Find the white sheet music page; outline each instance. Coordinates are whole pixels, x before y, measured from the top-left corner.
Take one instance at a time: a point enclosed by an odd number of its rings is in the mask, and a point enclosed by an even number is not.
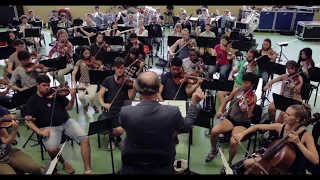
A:
[[[168,105],[174,106],[178,106],[180,110],[182,117],[185,117],[186,115],[186,101],[172,100],[169,100],[164,102],[168,102]]]

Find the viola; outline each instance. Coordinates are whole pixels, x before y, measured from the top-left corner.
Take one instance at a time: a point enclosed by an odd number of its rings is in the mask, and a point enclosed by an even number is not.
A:
[[[46,96],[47,99],[53,99],[56,95],[63,96],[68,96],[70,93],[69,86],[63,86],[61,87],[51,87],[49,92]],[[80,90],[86,91],[85,90],[87,89],[85,88],[80,87],[75,89]]]
[[[267,149],[262,155],[260,160],[254,163],[246,170],[244,174],[248,175],[249,174],[260,174],[267,175],[265,174],[274,175],[284,173],[288,170],[293,163],[296,157],[296,153],[293,146],[286,140],[289,138],[289,133],[288,135],[279,140],[276,140],[271,143]],[[293,130],[296,131],[303,126],[307,126],[312,123],[319,122],[320,118],[320,113],[316,113],[312,115],[315,117],[311,118],[305,119],[299,123],[299,125]]]
[[[116,79],[117,84],[124,84],[124,83],[129,86],[131,87],[135,81],[135,79],[133,78],[127,78],[124,74],[121,76],[117,77],[117,81]]]
[[[30,119],[20,118],[16,118],[11,114],[7,114],[9,115],[6,115],[0,118],[0,128],[7,128],[11,127],[12,123],[12,120],[17,120],[17,121],[21,120],[25,120],[34,122],[36,119],[34,118]]]
[[[88,59],[84,60],[84,62],[87,66],[92,67],[93,70],[99,70],[100,67],[104,65],[103,61],[101,60],[94,59],[96,58],[92,56],[90,59]]]
[[[41,64],[35,65],[37,64],[33,63],[30,62],[25,68],[27,73],[35,71],[39,72],[43,72],[43,68],[45,68],[45,65]],[[49,71],[54,71],[54,68],[48,68]]]

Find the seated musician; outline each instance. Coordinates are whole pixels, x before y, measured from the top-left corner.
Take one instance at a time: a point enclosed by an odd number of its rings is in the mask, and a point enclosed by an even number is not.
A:
[[[29,12],[29,16],[28,21],[41,21],[40,18],[36,17],[34,10],[30,10]]]
[[[196,31],[196,34],[199,35],[201,34],[204,29],[205,31],[205,28],[206,24],[210,24],[211,27],[215,27],[212,25],[214,25],[212,21],[211,23],[211,16],[209,15],[208,14],[204,20],[203,19],[204,23],[198,26],[195,31]]]
[[[114,22],[112,22],[111,25],[111,30],[105,31],[106,36],[117,37],[121,37],[121,33],[118,29],[118,24]],[[120,45],[109,45],[110,49],[110,51],[116,52],[120,52],[122,50],[122,46]]]
[[[91,105],[96,113],[97,113],[99,112],[99,108],[95,105],[96,95],[96,94],[98,87],[96,84],[90,84],[90,80],[89,73],[90,70],[102,70],[103,69],[103,65],[95,69],[92,65],[88,65],[87,66],[86,61],[90,62],[90,58],[92,57],[90,52],[90,48],[87,46],[82,46],[82,48],[80,52],[80,60],[78,60],[74,67],[72,74],[72,78],[73,84],[77,87],[84,88],[87,90],[78,90],[78,96],[83,106],[83,114],[87,114],[88,109],[89,105]],[[76,80],[76,75],[79,70],[80,70],[80,74],[79,85]],[[85,96],[86,92],[88,93],[89,103],[86,101]]]
[[[298,101],[302,102],[301,93],[301,88],[303,83],[303,79],[302,78],[298,73],[299,66],[296,61],[291,60],[293,61],[289,61],[286,63],[286,67],[288,74],[284,74],[277,77],[267,83],[263,90],[266,91],[274,84],[281,81],[281,88],[280,95],[285,96],[283,97],[291,98]],[[276,110],[274,102],[272,102],[269,106],[268,108],[269,118],[271,122],[275,122]],[[286,114],[282,111],[276,121],[278,123],[283,123],[283,116]]]
[[[57,53],[57,56],[60,57],[66,56],[67,58],[67,64],[65,69],[61,69],[57,71],[51,72],[50,71],[50,75],[55,77],[55,78],[60,84],[60,86],[64,86],[66,83],[64,75],[65,75],[70,72],[73,68],[74,63],[73,60],[73,53],[74,51],[73,46],[68,40],[68,35],[66,31],[67,30],[61,29],[57,32],[57,41],[49,52],[48,57],[49,55],[49,59],[51,59],[54,53]]]
[[[91,44],[89,48],[90,48],[91,55],[95,56],[97,60],[98,59],[101,60],[105,59],[106,53],[107,51],[111,51],[111,48],[106,44],[104,44],[105,42],[103,38],[104,37],[102,33],[100,32],[98,32],[96,38],[96,42],[92,44]],[[102,47],[103,46],[105,47]],[[81,52],[81,49],[80,50]]]
[[[48,72],[48,68],[45,67],[41,69],[40,68],[34,69],[34,67],[35,66],[31,65],[30,58],[31,56],[29,51],[23,50],[24,51],[19,51],[17,56],[20,62],[20,64],[13,72],[10,80],[10,84],[14,85],[12,87],[13,90],[23,91],[27,89],[31,88],[37,85],[36,82],[36,77],[40,75],[38,74],[42,72],[44,73]],[[18,87],[17,82],[19,80],[21,84],[21,87]]]
[[[134,100],[136,95],[136,91],[132,87],[125,83],[126,76],[124,79],[125,73],[125,59],[118,57],[114,61],[114,66],[115,74],[106,78],[103,82],[98,93],[98,97],[99,103],[103,106],[105,110],[98,118],[98,120],[102,120],[118,115],[123,105],[125,100],[130,100],[128,99]],[[124,133],[123,129],[118,122],[113,124],[113,130],[112,135],[116,138],[111,140],[111,148],[108,142],[108,150],[115,149],[115,146],[118,146],[120,149],[123,145],[122,140],[120,136]],[[122,84],[125,84],[121,87],[121,86]]]
[[[63,28],[71,28],[72,22],[67,19],[67,17],[66,13],[61,13],[60,16],[61,20],[58,22],[57,26]]]
[[[183,29],[182,32],[183,35],[181,39],[177,40],[169,49],[169,53],[171,57],[176,55],[176,53],[175,53],[177,48],[180,49],[179,53],[177,57],[179,57],[181,59],[187,58],[189,55],[189,50],[188,46],[196,47],[195,42],[193,42],[189,35],[189,30],[187,29]]]
[[[259,66],[258,66],[256,61],[254,60],[259,57],[258,56],[259,54],[257,50],[253,48],[252,48],[247,52],[246,59],[247,60],[242,60],[230,73],[228,79],[230,81],[236,80],[235,81],[233,89],[237,88],[242,86],[242,79],[244,74],[248,72],[251,72],[258,76],[259,76]],[[219,104],[220,104],[225,100],[225,96],[231,92],[222,91],[218,91],[217,93],[218,99]],[[238,74],[238,75],[234,77],[234,76],[237,72]]]
[[[12,87],[12,86],[7,79],[0,79],[0,85],[2,86],[6,84],[8,84],[3,88],[0,89],[5,89],[4,91],[0,91],[0,108],[1,106],[8,109],[10,109],[12,106],[12,97],[9,95],[7,95],[11,89]]]
[[[192,85],[186,83],[178,84],[173,79],[179,77],[180,73],[182,73],[182,65],[183,63],[181,59],[177,57],[175,57],[171,60],[170,65],[170,72],[168,72],[161,77],[161,83],[159,91],[159,98],[158,96],[159,101],[168,100],[182,100],[187,101],[188,99],[196,90],[202,84],[203,80],[200,76],[197,80],[196,84]],[[179,141],[176,133],[174,136],[175,143],[178,145]]]
[[[100,27],[103,23],[104,19],[103,18],[103,13],[102,13],[98,10],[100,10],[100,7],[98,6],[94,6],[95,11],[96,12],[92,13],[92,18],[93,16],[92,20],[96,23],[97,27]]]
[[[138,35],[136,36],[144,37],[148,37],[148,31],[149,30],[145,29],[144,21],[142,20],[141,19],[138,23],[138,29],[134,32]]]
[[[306,162],[309,161],[315,165],[319,165],[319,157],[318,152],[316,148],[313,136],[305,128],[301,127],[296,131],[294,132],[295,129],[301,121],[310,118],[311,110],[309,106],[305,104],[301,105],[293,105],[287,108],[284,117],[284,123],[262,124],[255,125],[239,133],[234,135],[235,140],[239,142],[247,135],[254,132],[259,131],[276,131],[280,134],[279,139],[289,136],[288,140],[293,147],[295,152],[295,157],[293,162],[290,167],[286,169],[284,173],[297,174],[306,174]],[[256,160],[258,164],[262,157],[258,157],[254,159],[251,158],[247,159],[243,162],[245,169],[250,168]]]
[[[182,33],[182,25],[180,23],[176,23],[174,29],[171,33],[170,36],[182,37],[183,36]]]
[[[23,23],[18,26],[19,32],[19,33],[23,33],[25,29],[34,27],[32,25],[27,23],[28,21],[28,17],[26,15],[22,15],[20,18],[20,19],[22,22]],[[40,50],[40,45],[39,41],[35,40],[34,37],[28,37],[24,38],[21,39],[23,39],[27,40],[25,41],[31,44],[34,44],[36,49],[36,52],[39,52]]]
[[[15,140],[16,137],[18,133],[19,123],[18,121],[12,120],[13,121],[9,124],[12,128],[12,130],[10,134],[8,133],[6,128],[4,128],[0,127],[0,175],[11,174],[16,174],[16,170],[18,170],[26,172],[32,174],[42,174],[42,171],[39,164],[36,163],[31,157],[20,150],[16,148],[12,148],[11,145]],[[2,107],[0,107],[0,116],[3,117],[9,114],[7,110]]]
[[[157,21],[160,25],[164,25],[164,18],[162,14],[161,16],[160,8],[158,7],[157,6],[155,14],[157,18]]]
[[[268,38],[266,38],[263,42],[261,51],[260,49],[259,52],[259,56],[266,55],[268,56],[264,57],[261,58],[268,58],[266,59],[273,63],[275,62],[278,54],[272,49],[271,44],[271,40]],[[267,71],[261,70],[260,73],[260,75],[263,81],[263,87],[265,86],[269,79],[269,73]],[[263,59],[262,59],[258,61],[258,65],[262,67],[262,66],[266,66],[260,62],[264,61],[264,59]],[[272,68],[270,67],[264,67],[267,68]]]
[[[216,73],[219,68],[220,71],[220,80],[227,80],[228,75],[227,73],[231,65],[228,60],[232,60],[235,56],[234,52],[230,51],[228,46],[230,43],[230,38],[227,36],[225,35],[221,37],[220,44],[219,44],[214,47],[213,56],[216,56],[216,66],[210,66],[209,71],[209,78],[212,79],[214,74]]]
[[[205,20],[208,15],[209,15],[208,10],[209,9],[203,8],[201,9],[201,13],[198,17],[198,20]]]
[[[259,82],[259,77],[252,73],[247,73],[243,75],[242,82],[242,86],[234,89],[231,93],[226,99],[226,100],[222,102],[219,109],[217,113],[218,118],[222,118],[224,119],[212,128],[210,137],[211,143],[211,150],[206,158],[206,162],[212,161],[218,154],[218,147],[217,143],[219,135],[230,132],[234,135],[250,127],[252,115],[252,113],[256,105],[257,98],[252,88]],[[229,158],[228,162],[231,166],[232,161],[236,154],[238,145],[234,138],[231,138],[230,141],[229,154]],[[231,108],[228,112],[225,112],[226,106],[229,101]],[[243,99],[241,98],[246,98],[248,101],[247,106]]]
[[[118,24],[124,24],[123,17],[124,17],[128,16],[122,12],[122,7],[120,6],[118,6],[116,16],[116,21],[114,21]]]
[[[176,22],[182,24],[183,28],[184,27],[187,25],[192,25],[191,21],[187,20],[187,16],[186,12],[182,12],[184,13],[181,13],[180,20],[179,20]]]
[[[300,71],[299,69],[300,73],[302,71],[304,72],[300,74],[303,79],[303,82],[306,83],[310,84],[310,79],[312,68],[316,67],[315,66],[315,64],[312,58],[312,49],[310,48],[303,48],[300,52],[299,54],[298,65],[301,66]]]
[[[178,16],[181,20],[181,17],[183,13],[186,13],[186,10],[183,8],[181,8],[180,7]]]
[[[125,68],[126,66],[125,73],[128,78],[137,78],[140,73],[143,72],[143,69],[145,65],[144,59],[143,59],[141,54],[140,53],[138,48],[137,47],[133,47],[129,49],[128,53],[125,58],[125,63],[126,61]]]
[[[162,33],[162,29],[161,26],[157,21],[157,17],[156,15],[152,15],[151,17],[151,21],[149,25],[148,24],[149,28],[150,28],[157,31],[161,31]],[[159,49],[160,51],[161,37],[153,37],[152,42],[153,43],[157,44],[156,45],[156,55],[158,55]]]
[[[14,32],[10,30],[8,32],[8,36],[7,45],[5,46],[9,47],[13,46],[12,47],[14,46],[13,43],[17,38],[18,40],[18,38],[14,33]]]
[[[146,55],[144,51],[144,47],[143,43],[141,43],[138,39],[138,37],[136,33],[131,33],[129,36],[130,42],[124,47],[126,48],[122,50],[125,51],[123,50],[128,51],[133,47],[135,47],[139,49],[139,53],[142,57],[140,58],[145,59]]]
[[[92,14],[88,13],[86,18],[82,25],[86,27],[91,27],[96,28],[97,27],[96,23],[92,20],[93,16],[92,18]]]
[[[205,66],[202,59],[198,57],[197,56],[197,52],[194,48],[190,48],[189,51],[189,57],[182,60],[183,61],[182,66],[183,71],[189,73],[196,73],[200,75],[204,74],[205,68]]]
[[[230,18],[229,13],[231,12],[227,9],[225,9],[224,13],[221,17],[221,19],[220,17],[221,22],[220,26],[218,30],[219,37],[225,34],[226,30],[226,23]]]
[[[37,77],[37,93],[30,97],[26,104],[25,117],[27,119],[36,118],[35,123],[28,121],[25,122],[27,126],[33,130],[36,133],[42,136],[44,145],[46,148],[51,159],[55,158],[60,150],[59,145],[60,147],[62,135],[66,135],[81,146],[81,152],[84,163],[84,167],[85,169],[84,174],[90,174],[92,173],[91,169],[90,146],[89,138],[80,125],[80,124],[69,116],[68,111],[73,109],[74,102],[76,95],[76,90],[72,88],[68,90],[71,95],[71,99],[69,100],[61,94],[55,94],[53,99],[48,96],[50,93],[50,80],[49,76],[45,75],[41,75]],[[59,161],[63,166],[63,168],[67,173],[72,174],[75,172],[74,168],[66,161],[64,159],[61,154]],[[54,117],[53,115],[54,110]]]
[[[216,37],[215,33],[211,31],[211,26],[210,24],[206,24],[205,27],[205,31],[199,34],[201,35],[198,36],[203,37],[216,38]],[[205,47],[201,47],[200,50],[200,54],[204,54],[205,52],[205,51],[209,53],[212,57],[213,53],[213,48],[209,47],[203,48]]]
[[[125,26],[130,27],[137,28],[138,26],[136,22],[134,22],[134,15],[133,14],[129,14],[128,17],[128,22],[125,23]]]
[[[60,21],[61,19],[59,15],[57,10],[53,10],[52,12],[53,14],[51,18],[50,17],[50,22],[53,21]]]

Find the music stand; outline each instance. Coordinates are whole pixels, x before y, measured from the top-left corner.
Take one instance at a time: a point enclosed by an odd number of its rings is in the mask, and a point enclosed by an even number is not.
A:
[[[57,27],[59,22],[60,21],[51,21],[49,22],[50,24],[51,29],[53,27]]]
[[[105,52],[105,55],[103,61],[104,59],[104,64],[106,64],[113,65],[114,61],[117,57],[125,58],[126,54],[127,56],[127,51],[122,51],[118,52]]]
[[[120,36],[104,36],[104,38],[103,38],[106,43],[110,45],[119,45],[123,46],[124,45],[123,38]]]
[[[199,55],[199,56],[203,61],[205,65],[214,66],[216,66],[216,56],[206,55]]]
[[[9,32],[7,31],[3,32],[0,32],[0,42],[7,42],[9,38]]]
[[[0,59],[8,59],[16,50],[15,48],[11,47],[0,47]]]
[[[53,69],[53,71],[57,71],[61,69],[65,69],[67,64],[67,57],[65,56],[61,57],[59,57],[51,59],[39,61],[39,64],[42,64],[46,67]],[[53,84],[55,87],[55,79],[56,79],[55,77],[56,73],[52,73],[53,75]]]
[[[286,66],[278,63],[274,63],[272,67],[273,67],[273,70],[271,70],[271,75],[272,73],[271,79],[273,79],[273,74],[282,75],[282,74],[286,74]],[[272,87],[271,85],[271,89],[270,87],[266,93],[268,94],[265,96],[269,96],[269,92],[271,92]]]
[[[204,37],[200,36],[198,37],[197,37],[196,41],[198,46],[201,47],[214,47],[218,44],[220,43],[220,39],[218,38]]]
[[[88,135],[89,136],[103,132],[107,130],[109,133],[109,137],[110,141],[109,142],[111,148],[112,130],[112,125],[114,121],[118,121],[118,119],[119,115],[116,115],[116,116],[109,118],[92,122],[89,124],[89,128]],[[114,159],[113,155],[113,151],[112,149],[110,150],[111,154],[112,172],[112,174],[115,174]]]
[[[314,107],[316,104],[317,98],[319,86],[320,84],[320,75],[319,77],[320,72],[320,68],[316,67],[314,67],[311,69],[310,76],[310,81],[317,82],[318,84],[316,87],[314,84],[313,89],[316,89],[315,99],[314,102]],[[312,91],[311,91],[309,95],[309,96],[308,100],[310,98]]]
[[[183,37],[172,36],[168,36],[167,45],[167,46],[171,47],[176,41],[182,38]]]
[[[105,78],[110,76],[114,75],[114,71],[112,70],[96,71],[98,70],[89,70],[89,74],[90,84],[97,84],[99,86],[103,82]]]
[[[162,42],[164,42],[161,26],[158,24],[153,25],[145,26],[148,31],[148,39],[161,38],[162,40]],[[153,51],[152,43],[151,42],[151,46],[150,50],[151,48],[152,61],[153,63],[153,55],[155,54],[155,57],[158,57],[160,60],[160,58],[157,54],[156,55]],[[163,58],[164,60],[164,46],[162,46]]]
[[[81,46],[85,45],[90,46],[90,42],[89,37],[85,37],[79,36],[81,37],[73,37],[68,39],[72,45],[77,46]]]
[[[302,104],[302,102],[295,100],[294,99],[285,97],[275,93],[273,93],[273,98],[275,106],[275,108],[284,112],[288,109],[287,108],[291,106],[291,105]]]
[[[33,87],[32,87],[26,90],[22,91],[18,91],[18,92],[13,94],[12,98],[12,102],[11,100],[13,106],[11,107],[18,107],[27,103],[28,99],[34,95],[37,91],[37,87],[35,86]]]
[[[23,37],[40,37],[41,33],[41,28],[37,27],[32,27],[34,28],[26,28],[23,33]]]
[[[28,23],[32,25],[33,27],[37,27],[42,28],[43,26],[43,21],[29,21]]]
[[[268,81],[270,78],[273,79],[273,75],[276,70],[278,75],[278,73],[286,73],[286,69],[285,68],[284,70],[282,65],[276,65],[276,63],[270,62],[268,56],[264,56],[257,60],[257,61],[259,69],[268,73]],[[267,97],[268,95],[266,91],[262,91],[262,93],[261,98],[257,101],[261,100],[260,106],[263,107],[264,107],[264,101],[266,100],[270,103],[271,103],[269,99]],[[264,88],[263,86],[262,88]],[[268,92],[269,94],[269,91]]]

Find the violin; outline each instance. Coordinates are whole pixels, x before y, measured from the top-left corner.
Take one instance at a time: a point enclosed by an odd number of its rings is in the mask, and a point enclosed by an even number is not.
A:
[[[43,70],[45,67],[45,65],[41,64],[36,65],[35,63],[30,62],[25,68],[27,73],[29,73],[35,71],[39,72],[43,72]],[[51,68],[48,68],[49,71],[53,71],[55,69]]]
[[[0,118],[0,128],[7,128],[11,127],[12,123],[12,120],[17,120],[17,121],[21,120],[25,120],[34,122],[37,119],[33,118],[32,119],[20,118],[16,118],[11,114],[7,114],[9,115],[6,115]]]
[[[199,74],[195,73],[187,73],[183,71],[181,71],[178,75],[173,77],[173,82],[174,80],[175,84],[180,85],[184,83],[190,84],[192,85],[197,83],[197,80],[199,76]]]
[[[135,82],[136,79],[130,77],[128,78],[124,75],[117,77],[117,81],[116,79],[117,84],[124,84],[124,83],[129,86],[132,87],[134,82]]]
[[[101,66],[105,65],[104,64],[102,60],[98,60],[94,58],[96,57],[91,56],[91,58],[89,59],[84,60],[84,62],[87,66],[92,67],[93,70],[99,70]]]
[[[239,106],[242,107],[246,107],[247,111],[248,114],[249,112],[249,107],[254,104],[255,104],[254,91],[251,89],[246,92],[244,91],[237,96],[240,100],[239,101]]]
[[[60,87],[51,87],[49,92],[46,96],[47,99],[53,99],[56,95],[63,96],[68,96],[70,93],[69,88],[70,90],[69,86],[61,86],[63,87],[58,88]],[[79,88],[81,87],[75,89],[86,91],[85,90],[87,89],[85,88]]]
[[[246,170],[244,174],[246,175],[250,174],[254,174],[267,175],[265,174],[274,175],[282,173],[285,173],[288,169],[293,164],[296,157],[296,153],[292,144],[287,141],[288,137],[289,139],[289,133],[288,135],[279,140],[276,140],[271,143],[268,147],[266,151],[262,154],[261,159],[261,160],[255,162]],[[314,123],[319,122],[320,118],[320,114],[319,113],[315,113],[314,115],[313,113],[314,118],[309,118],[302,121],[299,124],[294,130],[295,131],[296,131],[303,126],[307,126],[310,124]]]
[[[292,83],[295,85],[299,85],[300,84],[299,75],[301,73],[296,73],[298,74],[294,74],[290,76],[288,76],[287,81],[284,81],[284,83],[288,86]]]

